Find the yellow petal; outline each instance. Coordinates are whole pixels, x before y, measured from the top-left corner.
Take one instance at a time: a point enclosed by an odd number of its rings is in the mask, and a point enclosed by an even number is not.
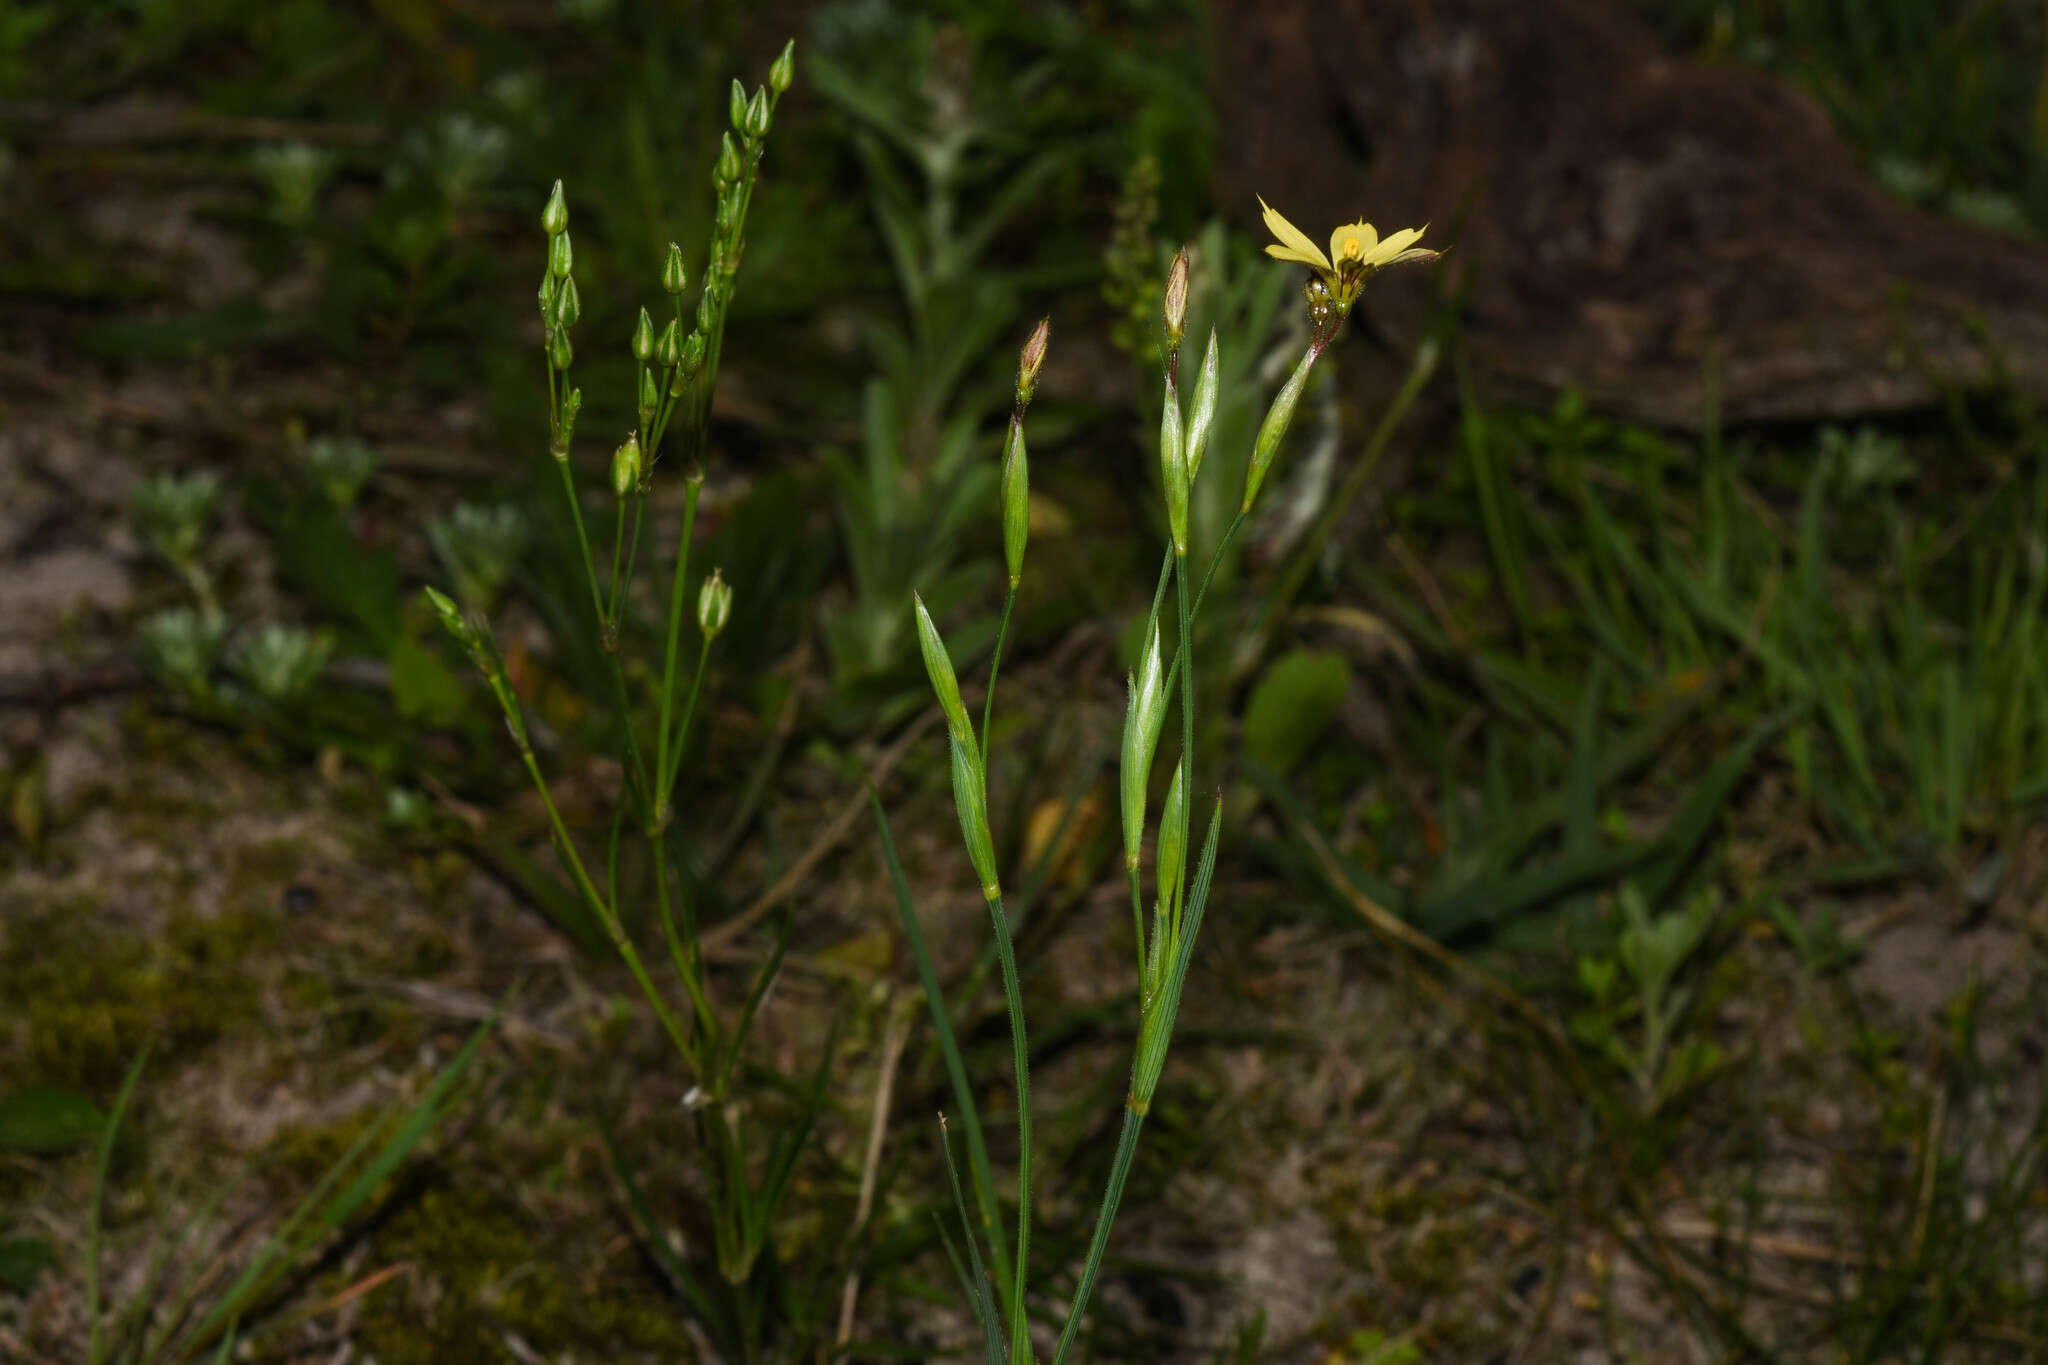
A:
[[[1330,268],[1320,252],[1305,253],[1294,248],[1275,244],[1269,244],[1264,248],[1267,254],[1276,259],[1304,264],[1322,273],[1329,273]]]
[[[1365,260],[1368,265],[1379,266],[1390,263],[1421,237],[1426,229],[1426,227],[1404,229],[1394,232],[1367,253]]]
[[[1370,223],[1360,221],[1339,226],[1331,236],[1330,257],[1332,261],[1341,263],[1347,259],[1369,261],[1379,238],[1375,229]]]
[[[1325,271],[1332,269],[1329,261],[1308,237],[1259,197],[1265,225],[1285,250],[1277,250],[1269,246],[1267,252],[1279,259],[1294,260]]]
[[[1431,260],[1440,257],[1443,253],[1438,250],[1426,248],[1415,247],[1403,251],[1391,259],[1383,263],[1384,267],[1412,260]]]

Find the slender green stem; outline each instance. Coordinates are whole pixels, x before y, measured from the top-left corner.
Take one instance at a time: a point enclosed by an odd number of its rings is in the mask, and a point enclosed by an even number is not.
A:
[[[686,484],[684,519],[674,561],[657,732],[656,763],[656,782],[651,820],[659,823],[665,815],[671,776],[667,766],[670,726],[674,700],[676,667],[689,557],[701,484],[690,479]]]
[[[1246,513],[1241,509],[1228,526],[1210,563],[1194,599],[1194,613],[1198,615],[1210,584],[1229,544],[1246,518]],[[1168,668],[1163,686],[1165,692],[1171,693],[1178,677],[1182,655],[1177,651]],[[1164,579],[1162,574],[1161,592],[1163,592]]]
[[[689,997],[698,1025],[699,1050],[688,1058],[694,1072],[701,1077],[716,1075],[716,1064],[707,1064],[706,1057],[715,1058],[720,1045],[715,1016],[703,987],[701,965],[697,955],[697,944],[687,905],[679,886],[673,898],[670,891],[665,850],[656,847],[657,908],[672,961]],[[671,901],[684,901],[684,922],[680,931]],[[722,1081],[713,1082],[722,1089]]]
[[[563,862],[590,909],[597,915],[613,945],[627,965],[675,1046],[687,1058],[691,1057],[686,1038],[672,1012],[656,988],[631,940],[625,933],[621,921],[595,887],[561,817],[530,745],[521,743],[520,750],[523,761],[541,799]]]
[[[665,806],[671,797],[673,784],[679,776],[681,762],[687,746],[689,733],[705,672],[712,640],[707,636],[701,640],[699,655],[685,707],[676,727],[673,751],[668,757],[669,786],[662,789],[657,795],[657,803]]]
[[[1147,955],[1140,875],[1139,870],[1134,867],[1129,869],[1129,878],[1134,920],[1134,931],[1141,989],[1141,1011],[1149,1003],[1153,988]]]
[[[1079,1331],[1106,1249],[1111,1230],[1132,1165],[1144,1116],[1127,1106],[1118,1144],[1085,1263],[1068,1312],[1068,1316],[1053,1357],[1053,1365],[1062,1365]]]
[[[1012,584],[1008,589],[992,656],[984,703],[984,712],[980,741],[983,753],[987,752],[992,711],[996,688],[996,681],[1008,629],[1017,594],[1016,584]]]
[[[626,499],[620,497],[617,502],[613,560],[610,575],[609,604],[601,610],[601,623],[604,627],[608,638],[616,648],[616,613],[619,601],[623,554],[626,538]]]
[[[594,611],[601,629],[606,618],[605,609],[579,498],[574,485],[573,476],[566,453],[555,455],[555,462],[560,473],[566,497],[575,527],[581,554],[581,563],[590,592]]]
[[[1028,1362],[1028,1326],[1024,1304],[1030,1235],[1032,1128],[1028,1072],[1028,1044],[1022,998],[1008,918],[999,893],[988,898],[1010,1017],[1017,1096],[1019,1143],[1017,1189],[1017,1236],[1010,1295],[1011,1360],[1018,1365]]]
[[[1194,720],[1195,702],[1192,657],[1192,619],[1185,553],[1177,553],[1175,571],[1179,609],[1180,643],[1179,657],[1188,663],[1181,671],[1183,747],[1181,760],[1184,798],[1181,813],[1181,845],[1184,850],[1191,847],[1191,813],[1194,803],[1190,795],[1196,788],[1194,768]],[[1161,901],[1178,906],[1182,899],[1188,861],[1184,856],[1175,887],[1164,890]],[[1168,956],[1178,945],[1170,939],[1167,948]]]

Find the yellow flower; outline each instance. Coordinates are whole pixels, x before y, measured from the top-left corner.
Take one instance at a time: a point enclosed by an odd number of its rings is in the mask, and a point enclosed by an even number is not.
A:
[[[1435,259],[1441,252],[1413,245],[1427,228],[1404,228],[1382,239],[1371,224],[1361,221],[1341,225],[1331,234],[1329,255],[1260,197],[1265,225],[1278,241],[1265,247],[1269,256],[1309,266],[1329,292],[1329,301],[1340,314],[1346,312],[1368,279],[1380,269],[1407,261]]]

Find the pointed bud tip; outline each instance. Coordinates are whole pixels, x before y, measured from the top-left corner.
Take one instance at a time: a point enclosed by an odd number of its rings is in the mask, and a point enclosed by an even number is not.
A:
[[[1050,331],[1050,317],[1040,319],[1020,353],[1017,391],[1020,404],[1029,403],[1048,348]]]
[[[1187,249],[1184,245],[1177,253],[1169,269],[1163,303],[1163,313],[1170,344],[1177,345],[1184,331],[1189,277],[1189,258]]]

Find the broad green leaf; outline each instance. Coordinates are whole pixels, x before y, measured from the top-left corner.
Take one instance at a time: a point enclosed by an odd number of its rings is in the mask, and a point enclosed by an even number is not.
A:
[[[1244,750],[1247,758],[1282,776],[1304,758],[1336,715],[1351,683],[1350,665],[1341,654],[1299,648],[1282,656],[1270,666],[1252,693],[1244,721]]]
[[[88,1098],[71,1091],[54,1088],[41,1088],[0,1097],[0,1150],[42,1155],[58,1153],[88,1143],[101,1133],[106,1117]]]
[[[0,1288],[24,1294],[32,1289],[38,1276],[45,1271],[54,1271],[57,1264],[55,1253],[47,1243],[33,1238],[0,1238]]]

